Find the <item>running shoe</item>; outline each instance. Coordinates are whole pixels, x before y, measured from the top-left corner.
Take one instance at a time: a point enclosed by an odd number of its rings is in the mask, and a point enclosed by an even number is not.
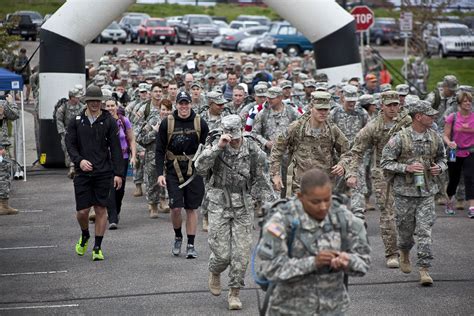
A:
[[[445,212],[446,214],[451,216],[455,215],[454,203],[453,199],[449,199],[446,204]]]
[[[86,253],[88,245],[88,240],[85,242],[83,246],[82,247],[83,242],[82,237],[83,239],[82,235],[76,244],[75,248],[76,252],[79,256],[83,256]]]
[[[186,258],[189,259],[193,259],[197,258],[197,253],[195,249],[194,245],[188,244],[187,247],[187,251]]]
[[[172,254],[175,256],[179,256],[181,252],[182,240],[181,238],[175,238],[174,247],[173,245]]]
[[[101,249],[94,249],[92,255],[92,260],[95,261],[99,261],[104,260],[104,257]]]
[[[109,230],[116,230],[118,227],[116,223],[110,223],[109,226]]]

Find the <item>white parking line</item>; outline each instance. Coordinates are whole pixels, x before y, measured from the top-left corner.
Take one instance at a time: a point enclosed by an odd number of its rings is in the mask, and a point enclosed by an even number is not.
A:
[[[68,304],[66,305],[47,305],[33,306],[15,307],[10,307],[0,308],[0,311],[14,310],[31,309],[38,309],[57,308],[73,307],[77,307],[80,305],[78,304]]]
[[[67,270],[61,270],[59,271],[50,271],[32,272],[14,273],[10,273],[0,274],[0,277],[14,276],[29,275],[39,275],[54,274],[67,273]]]
[[[51,226],[49,225],[18,225],[14,226],[0,225],[1,230],[2,229],[13,228],[48,228]]]
[[[48,246],[32,246],[16,247],[0,248],[0,251],[9,250],[16,250],[33,249],[37,249],[52,248],[56,248],[59,246],[55,245],[50,245]]]
[[[43,210],[21,210],[18,212],[23,213],[36,213],[43,212]]]

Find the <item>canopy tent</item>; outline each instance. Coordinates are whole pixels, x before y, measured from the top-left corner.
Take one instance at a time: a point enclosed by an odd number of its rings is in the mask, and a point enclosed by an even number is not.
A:
[[[24,181],[26,181],[26,157],[25,136],[24,107],[23,84],[23,80],[22,76],[9,71],[3,68],[0,68],[0,91],[19,91],[21,100],[21,128],[22,138],[14,138],[20,140],[23,153],[23,165]],[[15,148],[18,148],[18,142],[15,142]],[[16,154],[18,154],[20,150],[16,150]],[[17,128],[15,132],[17,136]],[[21,157],[15,157],[17,159]]]

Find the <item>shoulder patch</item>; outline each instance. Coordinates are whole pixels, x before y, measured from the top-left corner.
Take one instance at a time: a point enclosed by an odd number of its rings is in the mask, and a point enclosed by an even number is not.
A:
[[[284,239],[285,237],[285,231],[283,226],[279,224],[275,223],[270,223],[267,227],[266,229],[269,233],[275,237],[280,239]]]

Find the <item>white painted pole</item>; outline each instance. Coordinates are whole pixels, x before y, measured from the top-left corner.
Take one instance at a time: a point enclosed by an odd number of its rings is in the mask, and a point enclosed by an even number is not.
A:
[[[26,143],[25,128],[25,120],[24,115],[25,117],[24,102],[24,93],[22,90],[20,94],[21,104],[21,112],[22,130],[22,134],[23,140],[22,144],[23,154],[23,181],[27,182],[26,181],[27,174],[26,173],[26,148],[25,141]]]
[[[405,65],[404,70],[405,84],[407,84],[408,70],[408,37],[409,36],[405,35],[405,44],[404,59]]]

